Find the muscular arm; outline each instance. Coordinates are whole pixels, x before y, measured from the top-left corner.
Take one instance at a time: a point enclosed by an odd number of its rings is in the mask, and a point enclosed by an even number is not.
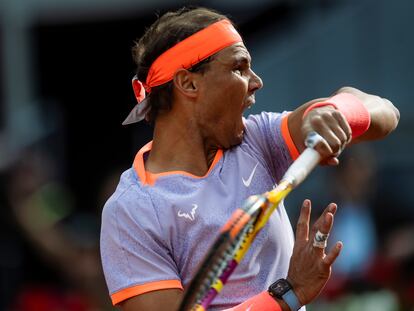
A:
[[[345,119],[335,108],[328,106],[314,109],[303,120],[303,113],[309,106],[316,102],[324,101],[328,98],[320,98],[311,101],[301,106],[291,113],[288,118],[288,126],[293,140],[298,150],[303,151],[305,147],[303,143],[306,136],[312,130],[316,131],[328,141],[329,146],[319,150],[324,157],[333,156],[343,144],[348,142],[350,137],[349,126],[340,121]],[[367,109],[371,118],[370,128],[362,135],[351,141],[351,143],[358,143],[364,141],[379,139],[383,138],[395,129],[399,120],[399,111],[389,100],[373,95],[365,93],[357,89],[350,87],[343,87],[333,94],[344,93],[350,93],[360,99]]]

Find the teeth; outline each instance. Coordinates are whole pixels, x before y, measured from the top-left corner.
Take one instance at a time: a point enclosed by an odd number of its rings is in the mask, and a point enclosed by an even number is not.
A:
[[[253,107],[254,102],[249,102],[251,103],[247,103],[245,106],[245,109],[251,109],[252,105]]]

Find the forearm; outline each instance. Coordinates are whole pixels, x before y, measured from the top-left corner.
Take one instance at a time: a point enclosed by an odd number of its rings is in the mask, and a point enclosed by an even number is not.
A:
[[[368,94],[351,87],[344,87],[336,91],[332,96],[342,93],[349,93],[356,97],[363,105],[369,114],[370,122],[369,126],[363,134],[352,139],[351,143],[356,143],[364,141],[379,139],[383,138],[395,129],[399,120],[399,111],[389,100],[373,95]],[[304,116],[305,112],[310,106],[320,102],[329,103],[329,98],[319,98],[306,103],[299,107],[288,116],[288,126],[290,134],[299,152],[302,152],[305,148],[304,143],[307,132],[312,128],[326,128],[325,124],[330,121],[327,117],[328,113],[324,114],[322,113],[312,116],[312,121],[304,125]],[[318,110],[337,110],[336,105],[315,108]]]
[[[357,143],[362,141],[366,141],[380,139],[386,136],[396,128],[398,124],[400,116],[398,109],[387,99],[365,93],[357,89],[350,87],[343,87],[336,92],[336,94],[341,93],[349,93],[360,99],[369,112],[371,119],[370,127],[368,129],[364,134],[352,141],[352,143]]]

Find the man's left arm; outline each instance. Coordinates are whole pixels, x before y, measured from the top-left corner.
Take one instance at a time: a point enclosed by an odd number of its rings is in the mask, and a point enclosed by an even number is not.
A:
[[[375,95],[368,94],[352,87],[343,87],[334,93],[332,97],[315,99],[301,106],[291,113],[288,118],[288,125],[290,134],[299,152],[303,151],[305,147],[304,143],[305,139],[310,132],[315,131],[327,141],[319,145],[317,149],[324,159],[324,163],[331,165],[339,164],[336,157],[345,146],[345,145],[383,138],[395,129],[398,123],[400,115],[398,109],[388,100]],[[353,110],[364,109],[369,119],[368,128],[358,136],[353,135],[353,121],[360,121],[355,119],[355,114],[358,118],[360,111],[351,111]],[[329,104],[336,94],[350,94],[362,106],[360,107],[354,103],[348,106],[345,100],[341,105]],[[350,123],[349,114],[354,114],[353,120]],[[345,107],[346,111],[342,111],[341,107]],[[311,106],[315,108],[309,110]],[[365,122],[368,120],[361,120]]]

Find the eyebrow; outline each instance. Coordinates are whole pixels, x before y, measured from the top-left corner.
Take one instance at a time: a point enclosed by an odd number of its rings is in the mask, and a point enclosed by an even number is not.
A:
[[[244,56],[235,56],[234,59],[233,64],[236,65],[236,64],[238,65],[240,64],[247,65],[251,64],[251,58],[247,56],[243,55]]]

